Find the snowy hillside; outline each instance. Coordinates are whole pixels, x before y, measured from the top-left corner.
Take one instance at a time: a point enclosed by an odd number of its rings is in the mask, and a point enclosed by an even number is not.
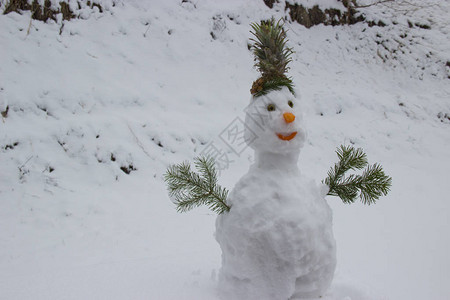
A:
[[[169,164],[192,159],[200,153],[217,149],[222,159],[221,184],[229,188],[246,172],[253,158],[252,150],[228,148],[230,129],[242,119],[250,97],[249,88],[258,75],[248,45],[250,23],[264,19],[286,17],[282,0],[271,9],[261,1],[104,1],[98,7],[78,9],[79,18],[44,22],[32,20],[30,12],[0,14],[0,167],[0,299],[216,299],[216,275],[220,266],[220,249],[213,236],[215,215],[203,208],[179,215],[168,198],[162,176]],[[332,197],[327,200],[333,210],[334,231],[337,244],[338,265],[333,285],[324,300],[450,299],[450,205],[448,193],[450,161],[450,1],[417,1],[413,8],[400,5],[369,6],[364,12],[368,20],[381,21],[387,26],[369,26],[367,21],[348,26],[315,26],[308,29],[294,22],[287,22],[289,44],[295,52],[290,72],[302,101],[309,137],[298,162],[303,174],[320,182],[336,159],[335,148],[344,143],[364,148],[371,162],[380,162],[393,180],[392,192],[373,206],[347,205]],[[75,10],[77,2],[68,1]],[[312,4],[329,1],[305,1]]]

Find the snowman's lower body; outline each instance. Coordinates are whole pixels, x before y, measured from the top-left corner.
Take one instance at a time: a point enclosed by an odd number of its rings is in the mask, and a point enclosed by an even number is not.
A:
[[[254,216],[256,220],[240,222],[241,215],[235,216],[231,213],[219,216],[216,225],[216,238],[222,249],[222,266],[219,276],[219,288],[224,299],[259,299],[282,300],[307,298],[323,296],[332,281],[336,264],[336,257],[335,242],[331,227],[331,214],[325,214],[325,220],[316,219],[316,222],[312,223],[297,216],[278,218],[276,214],[269,216],[264,214]],[[324,214],[320,214],[316,218],[324,218]],[[242,226],[252,224],[253,226]]]

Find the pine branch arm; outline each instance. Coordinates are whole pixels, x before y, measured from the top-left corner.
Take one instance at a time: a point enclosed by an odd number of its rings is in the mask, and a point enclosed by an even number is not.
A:
[[[185,212],[202,205],[206,205],[213,211],[219,214],[229,211],[230,207],[226,202],[228,190],[217,184],[217,173],[215,169],[213,158],[203,157],[195,158],[195,165],[202,175],[192,171],[188,162],[185,162],[178,165],[170,165],[164,175],[164,179],[167,185],[169,195],[177,207],[177,211],[181,212]]]
[[[329,188],[327,195],[340,197],[344,203],[354,203],[359,194],[362,203],[369,205],[374,203],[382,196],[386,196],[390,189],[392,182],[392,178],[386,175],[380,164],[375,164],[366,168],[361,176],[353,174],[345,178],[345,173],[350,170],[361,169],[368,164],[366,155],[361,148],[355,150],[352,146],[349,147],[341,146],[336,152],[340,160],[328,173],[328,177],[323,181]]]

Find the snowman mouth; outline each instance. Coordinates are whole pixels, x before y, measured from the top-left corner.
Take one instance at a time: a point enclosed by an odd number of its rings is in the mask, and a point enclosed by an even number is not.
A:
[[[297,132],[293,132],[288,134],[284,135],[286,134],[277,133],[278,138],[282,139],[280,140],[285,140],[289,141],[293,139],[296,136]]]

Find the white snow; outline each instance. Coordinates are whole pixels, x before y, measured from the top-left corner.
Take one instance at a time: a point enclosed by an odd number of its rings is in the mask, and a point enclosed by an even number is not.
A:
[[[83,8],[83,18],[63,23],[31,21],[30,13],[0,15],[0,111],[10,110],[0,124],[0,299],[217,299],[215,287],[221,262],[221,250],[213,236],[215,215],[202,208],[186,214],[177,214],[167,195],[162,175],[169,164],[192,159],[212,143],[232,161],[221,173],[220,183],[231,189],[253,161],[252,149],[235,151],[226,146],[228,125],[234,120],[243,120],[251,85],[258,75],[247,47],[251,22],[270,17],[280,18],[286,12],[266,7],[262,1],[169,1],[101,2],[109,8],[104,13]],[[337,198],[326,198],[333,212],[333,229],[337,246],[337,269],[331,288],[322,299],[413,299],[447,299],[450,294],[450,205],[448,201],[450,130],[450,87],[448,83],[450,52],[449,1],[417,1],[419,8],[403,11],[385,6],[369,7],[364,13],[387,23],[385,27],[369,27],[365,24],[337,27],[318,26],[307,29],[295,23],[287,23],[289,44],[295,51],[290,73],[302,98],[304,118],[309,133],[298,163],[302,174],[319,182],[336,159],[335,148],[342,143],[351,143],[366,150],[370,161],[381,163],[393,180],[392,192],[373,206],[345,205]],[[414,23],[430,25],[431,29],[422,29]]]
[[[340,11],[345,11],[346,9],[344,5],[341,2],[330,0],[288,0],[284,2],[286,2],[292,4],[296,4],[301,5],[306,8],[311,8],[315,6],[317,6],[323,10],[332,8],[342,10]]]

